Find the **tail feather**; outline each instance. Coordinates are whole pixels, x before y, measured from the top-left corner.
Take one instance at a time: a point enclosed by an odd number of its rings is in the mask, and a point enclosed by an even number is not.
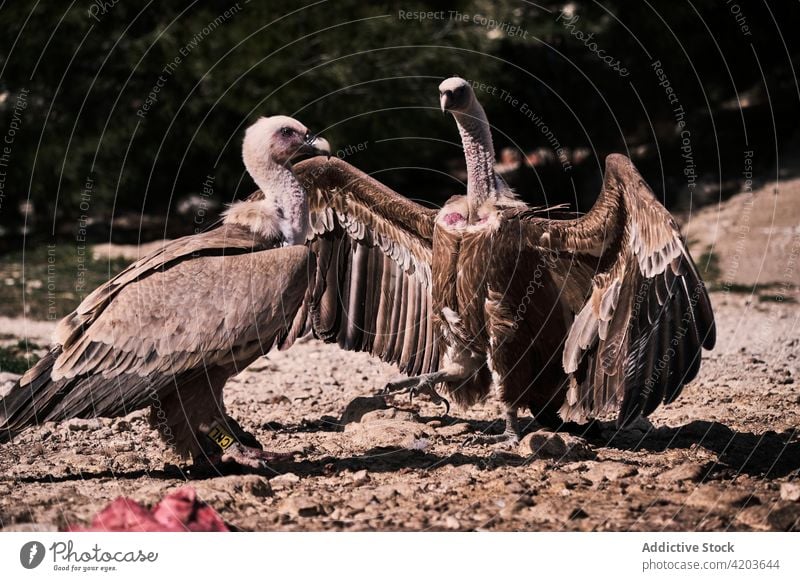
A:
[[[16,435],[25,429],[42,421],[57,403],[63,398],[65,385],[70,380],[51,381],[50,377],[53,366],[60,352],[60,347],[51,351],[46,355],[17,382],[6,396],[0,400],[0,444],[9,441]]]

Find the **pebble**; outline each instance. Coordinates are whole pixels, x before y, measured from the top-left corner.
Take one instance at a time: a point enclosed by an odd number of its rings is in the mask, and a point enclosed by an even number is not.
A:
[[[71,431],[86,431],[98,429],[103,425],[99,419],[70,419],[65,422],[67,428]]]
[[[364,415],[375,410],[384,409],[388,407],[385,400],[382,396],[373,396],[369,397],[357,397],[348,404],[339,421],[340,425],[347,425],[354,422],[360,422]]]
[[[315,516],[323,513],[323,508],[319,503],[310,497],[294,496],[283,501],[278,508],[278,513],[288,515],[295,518],[300,517],[302,518]]]
[[[797,502],[800,501],[800,482],[787,482],[780,485],[780,495],[781,499],[793,502]]]
[[[770,526],[768,522],[768,517],[772,511],[771,506],[765,505],[757,505],[745,508],[737,512],[736,521],[757,530],[769,530]]]
[[[245,475],[230,475],[199,481],[194,485],[198,493],[202,497],[210,497],[209,502],[220,493],[224,493],[235,499],[241,499],[242,495],[248,495],[258,498],[265,498],[273,495],[272,488],[269,481],[265,477],[253,474],[247,474]]]
[[[411,412],[397,409],[395,408],[391,408],[387,409],[380,409],[365,413],[360,419],[360,423],[363,424],[385,420],[397,420],[413,422],[417,420],[417,416]]]
[[[591,466],[582,476],[594,483],[606,481],[616,481],[625,478],[637,475],[638,471],[636,467],[625,463],[609,461],[599,462]]]
[[[526,435],[519,443],[518,448],[520,455],[527,456],[534,455],[545,458],[552,458],[562,461],[574,461],[594,457],[594,453],[585,441],[568,434],[558,434],[544,430],[540,430]]]
[[[420,449],[426,447],[425,438],[431,435],[432,429],[423,424],[397,419],[373,419],[375,420],[359,423],[350,423],[345,426],[345,432],[350,438],[350,444],[358,448],[367,450],[375,448],[399,447],[409,449]]]
[[[276,476],[272,478],[269,482],[272,488],[277,489],[287,488],[292,486],[300,481],[300,477],[292,472],[287,472],[287,473]]]
[[[446,529],[453,530],[457,530],[461,528],[461,524],[459,520],[452,515],[448,515],[445,520],[444,524]]]
[[[447,437],[451,437],[463,435],[469,433],[473,431],[472,427],[469,423],[461,422],[449,426],[445,426],[437,429],[437,434]]]
[[[687,481],[696,482],[700,481],[704,473],[704,469],[702,465],[691,463],[685,463],[668,470],[658,475],[657,479],[663,482],[677,483]]]
[[[728,489],[721,489],[714,485],[700,485],[691,492],[685,501],[687,505],[710,510],[719,509],[726,509],[730,507],[743,507],[760,503],[758,498],[752,495],[749,491]]]
[[[128,452],[133,451],[134,447],[132,443],[128,441],[120,441],[122,442],[117,442],[113,444],[113,448],[115,452]]]
[[[353,475],[352,480],[354,484],[363,484],[370,481],[370,477],[368,471],[365,469],[357,471]]]

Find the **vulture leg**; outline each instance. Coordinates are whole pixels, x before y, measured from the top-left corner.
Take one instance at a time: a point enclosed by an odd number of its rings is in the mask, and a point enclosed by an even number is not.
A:
[[[507,407],[505,413],[505,427],[503,433],[495,435],[488,435],[484,434],[471,437],[465,443],[465,445],[475,445],[500,444],[508,446],[512,446],[519,443],[521,434],[516,409],[511,407]]]
[[[225,463],[233,463],[256,469],[263,469],[270,462],[292,459],[293,454],[264,451],[261,445],[253,435],[243,430],[235,420],[225,416],[225,420],[215,422],[210,425],[205,423],[198,426],[198,433],[206,438],[202,454],[195,457],[195,464],[200,467]]]
[[[412,400],[415,395],[423,394],[428,395],[431,401],[437,405],[442,403],[445,407],[445,416],[449,413],[450,407],[449,401],[437,393],[434,387],[437,383],[461,380],[461,377],[442,369],[441,371],[410,377],[403,377],[390,381],[383,390],[383,395],[393,394],[399,392],[408,391]]]

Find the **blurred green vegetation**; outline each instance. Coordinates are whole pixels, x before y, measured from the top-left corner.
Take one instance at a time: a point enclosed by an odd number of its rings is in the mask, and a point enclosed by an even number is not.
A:
[[[95,260],[89,248],[81,249],[69,244],[53,245],[35,245],[25,251],[13,251],[0,257],[0,316],[17,317],[24,315],[35,320],[58,320],[76,308],[82,299],[98,286],[111,278],[132,261],[119,258]]]
[[[18,374],[22,374],[35,364],[40,358],[31,351],[34,349],[41,349],[41,347],[32,343],[20,340],[15,343],[8,346],[0,346],[0,372],[6,372]]]
[[[125,239],[125,231],[111,220],[130,213],[135,237],[139,237],[136,215],[158,216],[142,236],[172,235],[187,218],[176,213],[179,197],[201,191],[201,184],[213,175],[216,200],[224,204],[254,188],[241,164],[239,147],[244,128],[260,115],[293,114],[339,149],[367,141],[367,145],[347,159],[413,198],[435,201],[464,187],[447,175],[462,162],[454,125],[438,111],[437,84],[454,73],[501,89],[519,101],[514,106],[495,94],[480,95],[494,126],[497,149],[510,146],[526,151],[551,145],[541,131],[521,112],[521,102],[541,116],[563,146],[592,151],[581,177],[559,169],[525,195],[533,201],[581,198],[577,189],[596,195],[602,156],[612,151],[633,151],[657,194],[676,207],[717,200],[724,179],[741,175],[744,149],[754,149],[756,168],[771,167],[777,150],[797,128],[797,96],[792,62],[799,56],[796,35],[778,29],[795,19],[797,3],[739,2],[751,34],[746,35],[725,1],[627,3],[622,0],[529,3],[516,0],[387,1],[366,3],[359,0],[239,2],[106,3],[98,1],[59,6],[8,2],[0,10],[0,132],[18,118],[0,205],[0,224],[7,236],[26,232],[29,244],[79,237],[83,215],[93,224],[88,235],[95,240]],[[688,198],[680,138],[671,106],[650,65],[660,60],[686,113],[697,173],[712,186],[695,200]],[[631,74],[623,77],[603,62],[574,31],[593,35],[598,48],[619,59]],[[400,11],[444,11],[444,17],[424,20],[400,17]],[[580,18],[571,29],[557,15],[567,6]],[[507,26],[485,25],[477,13]],[[508,26],[517,26],[525,34],[509,34]],[[453,10],[468,16],[465,20],[450,17]],[[28,106],[18,108],[20,94]]]

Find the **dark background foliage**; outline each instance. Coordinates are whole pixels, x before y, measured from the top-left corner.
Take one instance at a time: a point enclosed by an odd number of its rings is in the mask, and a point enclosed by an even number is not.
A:
[[[439,111],[436,86],[452,73],[505,90],[520,102],[515,106],[492,94],[478,92],[493,125],[497,150],[552,148],[552,142],[521,109],[521,102],[538,115],[568,152],[587,151],[586,159],[566,170],[558,163],[538,167],[519,193],[533,203],[571,202],[584,211],[596,195],[604,156],[612,150],[630,153],[658,194],[676,211],[715,201],[738,187],[747,151],[752,151],[757,176],[773,180],[795,138],[799,97],[795,66],[798,55],[796,2],[696,0],[626,2],[622,0],[559,2],[498,1],[365,2],[358,0],[299,2],[79,2],[67,6],[5,2],[0,9],[0,129],[10,128],[20,92],[27,96],[13,140],[0,210],[3,248],[16,248],[23,232],[31,241],[73,236],[84,219],[95,240],[127,240],[183,233],[188,219],[178,212],[181,198],[200,191],[211,175],[214,197],[221,205],[254,189],[241,164],[239,148],[244,128],[261,115],[290,114],[325,136],[346,159],[409,196],[435,203],[464,188],[451,174],[463,164],[455,125]],[[674,112],[651,64],[659,60],[684,110],[697,186],[690,188]],[[572,33],[594,33],[593,41],[629,71],[623,78]],[[524,36],[474,22],[476,13],[521,28]],[[403,19],[398,11],[444,11],[445,19]],[[579,16],[570,30],[557,17],[564,8]],[[163,84],[146,114],[138,115],[162,75]],[[469,15],[467,22],[450,18],[450,10]],[[172,72],[163,69],[179,55],[181,59]]]

